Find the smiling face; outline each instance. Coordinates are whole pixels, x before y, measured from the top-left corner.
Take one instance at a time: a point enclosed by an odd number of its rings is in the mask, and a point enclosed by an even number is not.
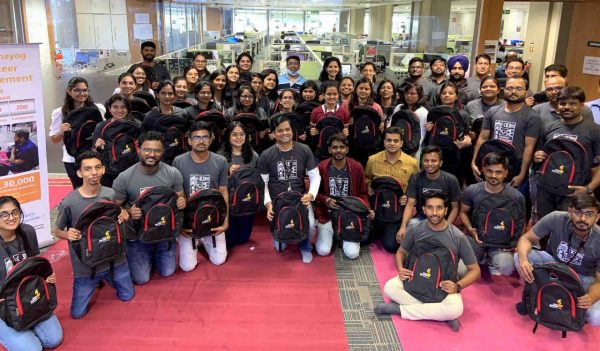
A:
[[[368,64],[370,65],[364,65],[361,72],[363,76],[364,77],[368,79],[372,82],[376,74],[375,70],[372,65]]]
[[[67,91],[67,92],[72,99],[77,103],[82,104],[88,99],[89,95],[89,90],[87,84],[80,82],[75,85],[72,89],[68,90]]]
[[[251,70],[252,64],[251,60],[248,57],[244,56],[242,57],[241,57],[238,64],[241,71],[248,72]]]
[[[280,144],[287,144],[291,142],[293,133],[289,121],[285,121],[276,126],[275,131],[275,138],[277,143]]]
[[[237,126],[233,128],[229,137],[229,141],[232,146],[238,148],[238,147],[242,147],[246,140],[246,134],[243,128],[239,126]]]
[[[110,106],[109,111],[110,113],[114,119],[119,120],[123,119],[128,115],[129,111],[127,108],[127,106],[124,102],[120,100],[115,100]]]
[[[283,91],[281,97],[281,104],[284,110],[287,111],[291,111],[293,108],[295,102],[294,101],[293,91]]]
[[[270,73],[264,78],[263,87],[265,91],[269,91],[273,90],[276,86],[276,76],[272,73]]]
[[[163,106],[171,106],[175,99],[175,94],[173,89],[170,85],[166,85],[162,87],[162,88],[158,93],[158,99],[162,107]]]
[[[447,106],[453,106],[456,101],[458,97],[454,88],[450,86],[447,86],[441,91],[440,96],[442,104],[446,105]]]
[[[263,84],[263,80],[259,77],[254,77],[253,79],[252,77],[251,85],[255,92],[255,93],[259,93],[262,89]]]
[[[580,116],[584,106],[584,104],[578,100],[573,98],[569,98],[567,99],[562,99],[558,101],[558,111],[562,118],[566,121],[571,121],[576,119]]]
[[[227,81],[233,83],[237,82],[239,78],[239,69],[236,67],[232,67],[226,72]]]
[[[302,92],[302,99],[306,101],[312,101],[315,99],[316,95],[316,93],[314,89],[310,87],[306,87]]]
[[[372,89],[371,91],[371,87],[369,83],[360,83],[356,88],[357,95],[359,99],[359,100],[363,101],[368,99],[371,95]]]
[[[144,69],[140,67],[137,67],[132,73],[135,78],[136,82],[137,85],[139,86],[143,85],[146,80],[147,77]]]
[[[444,221],[447,210],[444,200],[436,197],[434,197],[426,200],[426,201],[423,207],[423,211],[429,222],[434,226],[438,225]]]
[[[337,76],[337,75],[340,71],[340,68],[337,62],[335,61],[331,61],[326,68],[326,71],[329,79],[331,80],[335,80]]]
[[[196,98],[199,103],[204,104],[208,104],[212,98],[212,92],[210,86],[206,85],[204,85],[196,95]]]
[[[119,83],[119,87],[121,91],[121,93],[127,96],[131,96],[135,90],[136,86],[136,83],[134,79],[130,76],[124,76]]]
[[[175,82],[175,93],[176,99],[183,100],[186,98],[187,92],[187,84],[186,80],[182,79],[180,79]]]
[[[381,98],[386,99],[393,98],[394,92],[394,88],[391,82],[386,82],[382,84],[381,84],[379,88],[379,94]]]
[[[440,155],[436,152],[430,152],[423,155],[423,167],[425,170],[427,174],[434,174],[438,172],[441,168],[442,162]]]
[[[340,84],[340,91],[344,96],[348,96],[351,95],[354,89],[354,85],[352,81],[349,79],[343,79],[341,83]]]
[[[206,69],[207,61],[206,57],[202,55],[198,55],[194,58],[193,62],[193,66],[199,71],[203,71]]]
[[[140,162],[142,166],[149,167],[153,167],[158,166],[164,152],[164,148],[162,142],[155,140],[145,140],[140,147],[139,152]]]
[[[20,211],[16,205],[11,202],[5,202],[0,208],[0,230],[7,231],[15,231],[20,224],[22,215]]]
[[[488,79],[481,85],[480,92],[483,98],[493,98],[497,97],[500,91],[499,87],[494,80],[490,79]]]
[[[198,82],[199,78],[199,74],[197,69],[196,68],[192,68],[188,70],[188,71],[185,75],[186,82],[188,83],[188,86],[192,86],[196,84]]]

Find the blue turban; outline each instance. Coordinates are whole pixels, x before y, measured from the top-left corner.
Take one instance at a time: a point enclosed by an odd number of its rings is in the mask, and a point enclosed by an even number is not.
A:
[[[467,57],[462,55],[454,55],[448,59],[448,69],[451,70],[457,62],[460,63],[461,66],[465,72],[468,70],[469,66],[469,61]]]

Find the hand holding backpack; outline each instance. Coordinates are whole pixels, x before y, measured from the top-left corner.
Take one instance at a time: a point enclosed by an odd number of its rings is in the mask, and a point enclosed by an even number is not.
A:
[[[566,195],[573,192],[567,187],[573,185],[585,185],[591,174],[591,163],[588,155],[588,151],[579,141],[563,138],[555,138],[546,142],[542,148],[547,156],[541,167],[537,175],[537,181],[538,187],[550,193],[560,195]]]
[[[511,197],[503,194],[487,194],[473,211],[472,222],[476,226],[479,238],[483,243],[485,247],[504,249],[514,249],[523,231],[525,226],[525,213]]]
[[[236,172],[229,176],[228,185],[230,215],[234,217],[252,215],[264,210],[264,182],[257,168],[245,165],[239,168]]]
[[[576,306],[578,298],[586,294],[578,274],[567,265],[563,263],[554,262],[539,265],[533,264],[533,273],[534,279],[533,283],[525,283],[522,295],[522,302],[531,319],[535,321],[533,333],[535,333],[539,323],[549,328],[562,331],[562,337],[566,338],[566,331],[580,331],[585,323],[585,310],[581,309]]]
[[[223,225],[227,214],[227,206],[222,194],[217,190],[211,189],[197,191],[189,197],[184,213],[183,229],[191,229],[190,236],[194,239],[193,246],[196,247],[195,239],[201,238],[213,235],[212,229]],[[213,236],[213,246],[216,246],[216,242]]]
[[[393,223],[400,222],[403,216],[404,206],[400,204],[400,198],[405,194],[399,182],[394,177],[378,177],[373,180],[370,185],[373,190],[373,195],[370,196],[370,203],[371,207],[375,212],[375,218],[378,222],[387,223]]]
[[[271,228],[274,239],[280,243],[297,243],[308,238],[309,232],[309,225],[308,208],[301,202],[302,194],[294,191],[286,191],[279,194],[273,201],[273,205],[274,219],[271,223]]]
[[[57,298],[55,284],[47,283],[46,280],[53,272],[50,262],[45,258],[38,256],[34,256],[26,259],[18,263],[10,269],[0,292],[0,314],[0,319],[4,321],[6,325],[18,331],[23,331],[32,329],[35,325],[50,318],[57,306]]]
[[[181,230],[183,219],[183,215],[177,206],[177,194],[172,189],[162,186],[154,186],[144,190],[135,201],[134,205],[142,210],[142,217],[134,222],[137,236],[137,240],[146,243],[155,243],[165,241],[173,241]]]
[[[460,114],[456,109],[446,106],[436,106],[429,111],[427,117],[427,122],[433,123],[433,127],[429,134],[429,144],[439,146],[445,152],[446,149],[454,150],[458,149],[454,143],[458,140],[462,139],[465,132]]]
[[[329,145],[329,139],[334,135],[342,132],[344,125],[343,121],[334,114],[330,112],[329,114],[325,115],[325,117],[318,121],[315,127],[319,133],[316,137],[315,148],[315,154],[319,159],[324,159],[330,156],[328,151]]]
[[[380,126],[382,122],[382,117],[377,110],[369,106],[358,106],[353,109],[351,113],[353,120],[352,131],[350,137],[351,143],[353,148],[361,150],[376,150],[381,136]]]
[[[338,208],[331,211],[331,218],[334,234],[338,240],[360,243],[368,239],[371,226],[371,221],[368,217],[370,209],[367,203],[359,197],[349,196],[344,197],[335,197]]]

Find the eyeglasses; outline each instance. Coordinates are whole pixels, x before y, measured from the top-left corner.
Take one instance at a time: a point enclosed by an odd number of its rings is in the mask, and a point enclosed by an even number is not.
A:
[[[16,219],[20,217],[21,213],[18,209],[14,209],[14,210],[10,212],[5,212],[7,211],[0,212],[0,219],[4,220],[4,221],[8,220],[11,216]]]
[[[145,153],[149,154],[154,153],[159,154],[163,152],[163,149],[157,148],[149,148],[148,147],[140,149]]]
[[[76,94],[88,94],[89,92],[89,90],[87,89],[76,89],[78,88],[71,90]]]
[[[560,92],[563,87],[548,87],[544,90],[547,92]]]
[[[235,138],[239,137],[243,137],[242,138],[246,136],[247,135],[243,132],[239,133],[231,133],[231,136]]]
[[[509,92],[515,92],[513,91],[521,92],[525,91],[525,88],[521,87],[505,87],[505,90]]]
[[[240,99],[248,99],[246,100],[252,99],[255,97],[251,95],[242,95],[241,94]]]
[[[581,217],[582,215],[586,217],[584,218],[590,219],[594,218],[597,214],[597,212],[593,211],[572,210],[571,210],[571,213],[576,217]],[[0,218],[2,218],[1,215],[2,215],[0,212]]]
[[[194,60],[194,63],[207,63],[207,61],[205,60]]]
[[[198,135],[195,135],[190,137],[190,139],[194,141],[208,141],[210,138],[210,136],[206,136],[204,135],[202,136]]]

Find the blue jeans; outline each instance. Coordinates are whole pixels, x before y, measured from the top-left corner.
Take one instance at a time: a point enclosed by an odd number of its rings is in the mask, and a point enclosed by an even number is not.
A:
[[[55,348],[63,341],[63,333],[61,325],[56,316],[53,313],[50,318],[35,325],[32,330],[22,331],[17,331],[6,325],[4,321],[0,320],[0,344],[10,351],[18,350],[20,351],[41,350],[44,348]]]
[[[123,301],[129,301],[135,296],[135,292],[127,262],[115,266],[113,274],[110,270],[100,273],[96,273],[93,279],[87,277],[75,278],[73,285],[73,293],[70,313],[73,318],[79,319],[86,315],[89,309],[89,304],[95,290],[102,281],[106,281],[112,288],[116,289],[117,297]]]
[[[542,264],[552,262],[556,262],[559,261],[552,256],[552,255],[545,251],[535,250],[531,250],[528,255],[528,259],[531,264]],[[593,326],[600,326],[600,301],[596,301],[586,312],[586,319],[589,324]],[[587,292],[590,286],[595,280],[595,276],[589,276],[579,275],[584,289]],[[518,258],[518,254],[516,252],[514,256],[515,265],[519,264]]]
[[[176,256],[177,243],[174,241],[170,242],[166,241],[153,244],[149,244],[138,241],[127,241],[127,248],[126,252],[127,258],[131,272],[131,277],[134,283],[140,285],[147,283],[151,277],[153,268],[157,270],[162,277],[168,277],[174,273],[177,265]]]

